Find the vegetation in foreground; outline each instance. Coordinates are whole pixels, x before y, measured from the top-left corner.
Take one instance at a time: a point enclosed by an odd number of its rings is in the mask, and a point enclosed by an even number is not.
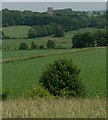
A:
[[[56,99],[52,98],[48,99],[40,98],[42,99],[38,98],[34,100],[27,100],[22,99],[18,100],[8,101],[3,102],[3,118],[38,118],[98,118],[106,118],[106,103],[105,99],[101,99],[97,98],[93,99],[74,99],[76,98],[70,99]]]

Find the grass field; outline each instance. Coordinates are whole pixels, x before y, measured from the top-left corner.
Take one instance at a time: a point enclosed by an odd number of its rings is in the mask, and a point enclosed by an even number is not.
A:
[[[8,58],[14,58],[23,57],[26,56],[24,57],[35,55],[39,56],[37,55],[42,55],[50,53],[55,53],[62,52],[69,51],[69,49],[61,49],[63,50],[59,49],[53,49],[49,50],[47,49],[45,50],[27,50],[23,51],[25,50],[20,51],[22,50],[18,51],[3,51],[3,56],[1,56],[5,59]],[[71,50],[71,49],[70,48],[70,50]]]
[[[73,31],[65,33],[65,37],[57,38],[52,38],[49,36],[42,38],[29,39],[25,39],[27,36],[27,32],[29,28],[28,26],[14,26],[12,27],[7,27],[3,28],[4,33],[8,36],[18,38],[16,39],[11,39],[3,40],[2,45],[3,51],[4,52],[0,51],[3,60],[11,60],[14,62],[4,63],[2,65],[2,72],[0,72],[2,75],[2,89],[5,90],[9,89],[11,92],[9,96],[8,95],[8,100],[3,102],[3,108],[2,113],[0,109],[0,115],[3,113],[3,117],[8,118],[45,118],[101,118],[106,118],[106,99],[105,101],[106,93],[106,47],[81,49],[72,49],[71,47],[72,43],[71,43],[73,35],[79,32],[84,32],[88,31],[92,33],[98,29],[92,28],[87,28]],[[32,86],[39,84],[39,81],[43,71],[47,66],[55,60],[59,60],[60,59],[72,59],[73,63],[77,65],[79,69],[81,69],[80,77],[86,89],[86,99],[76,98],[69,99],[63,98],[58,99],[52,98],[47,99],[43,98],[37,98],[34,100],[24,98],[24,94],[29,90],[30,90]],[[57,47],[68,48],[66,49],[54,49],[50,50],[46,49],[42,50],[25,50],[21,51],[17,50],[21,42],[24,42],[30,47],[31,42],[34,41],[38,46],[43,44],[46,48],[46,44],[48,39],[54,39]],[[0,100],[0,106],[2,103]]]
[[[11,38],[27,38],[28,28],[29,30],[30,26],[12,26],[8,27],[3,27],[2,29],[6,36],[9,36]]]
[[[87,93],[87,97],[91,97],[90,98],[98,96],[101,97],[105,97],[106,89],[106,56],[106,49],[104,48],[93,48],[95,49],[91,49],[84,51],[74,52],[68,53],[64,53],[59,55],[47,56],[42,58],[38,58],[25,61],[19,61],[11,63],[4,63],[3,66],[3,89],[10,88],[12,91],[12,95],[11,93],[10,98],[19,98],[23,96],[23,92],[24,94],[32,85],[37,84],[39,80],[43,70],[45,69],[47,64],[51,63],[55,60],[63,58],[72,59],[74,64],[75,64],[81,69],[81,73],[80,76],[83,81],[84,85],[85,83]]]
[[[18,49],[21,42],[25,42],[28,46],[30,49],[30,45],[32,41],[36,41],[34,42],[38,45],[44,45],[46,48],[46,44],[49,38],[50,39],[55,40],[56,46],[57,47],[67,48],[71,48],[72,44],[72,36],[77,33],[80,32],[86,32],[88,31],[93,33],[93,32],[97,30],[98,29],[92,28],[83,28],[85,29],[76,30],[65,33],[65,37],[55,38],[55,37],[53,38],[49,36],[41,38],[29,39],[23,39],[24,38],[22,37],[22,39],[15,39],[3,40],[3,42],[2,46],[4,50],[8,49],[6,48],[9,47],[9,50],[14,50]],[[17,32],[18,34],[19,34],[22,34],[22,35],[19,35],[21,36],[25,36],[24,37],[27,35],[23,35],[24,34],[26,33],[27,34],[27,32],[25,32],[24,33],[23,29],[26,28],[26,31],[27,31],[28,27],[26,26],[27,27],[22,28],[22,30],[21,33],[19,31],[19,33],[18,32],[17,28],[18,29],[21,29],[21,26],[17,27],[19,28],[15,27],[13,27],[15,30],[16,31],[14,35],[13,32],[14,34],[13,30],[11,34],[11,27],[4,28],[4,34],[6,30],[11,37],[12,33],[14,37],[15,36],[17,38],[18,38]]]

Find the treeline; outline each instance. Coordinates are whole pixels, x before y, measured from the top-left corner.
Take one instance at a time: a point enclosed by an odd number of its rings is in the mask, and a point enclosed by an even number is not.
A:
[[[108,42],[106,32],[105,30],[99,30],[93,33],[93,34],[89,32],[82,33],[78,33],[73,36],[72,39],[72,47],[75,48],[81,48],[88,47],[103,46],[107,46],[108,44]]]
[[[47,25],[35,26],[31,27],[28,31],[28,38],[42,37],[52,35],[54,37],[60,37],[64,36],[64,31],[62,27],[58,25],[54,24],[49,24],[51,25]]]
[[[40,49],[45,49],[45,46],[43,44],[39,46],[34,43],[36,42],[32,41],[31,44],[30,49],[27,44],[23,42],[21,43],[20,44],[18,49],[21,50],[27,50]],[[56,46],[55,42],[52,40],[48,40],[46,46],[48,49],[54,49]],[[8,48],[8,50],[9,50],[9,49]]]
[[[54,15],[51,16],[46,13],[47,12],[42,13],[34,12],[26,10],[24,11],[13,10],[3,9],[2,12],[2,24],[4,27],[7,26],[24,25],[34,26],[47,25],[54,23],[62,27],[65,32],[67,31],[74,30],[81,28],[90,27],[104,28],[105,26],[105,19],[106,17],[105,12],[102,14],[97,14],[89,15],[89,13],[84,11],[73,11],[70,9],[56,10],[54,11]]]

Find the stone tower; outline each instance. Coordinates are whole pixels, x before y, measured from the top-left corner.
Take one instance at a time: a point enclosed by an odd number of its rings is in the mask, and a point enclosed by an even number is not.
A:
[[[53,15],[53,7],[48,7],[47,10],[47,14],[49,15]]]

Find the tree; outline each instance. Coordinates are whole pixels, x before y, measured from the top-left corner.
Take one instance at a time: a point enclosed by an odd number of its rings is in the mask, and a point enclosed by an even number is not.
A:
[[[33,40],[31,44],[31,49],[36,49],[37,47],[37,46],[34,42]]]
[[[47,48],[55,48],[55,42],[51,40],[48,40],[47,44]]]
[[[23,50],[28,49],[28,47],[26,43],[20,43],[19,50]]]
[[[56,26],[54,34],[55,37],[63,37],[64,35],[64,31],[61,26]]]
[[[72,46],[75,48],[79,48],[90,47],[94,47],[95,46],[95,42],[94,37],[90,32],[86,32],[84,33],[78,33],[73,36],[72,41]]]
[[[84,97],[85,93],[85,89],[82,83],[80,78],[79,77],[80,70],[77,67],[77,66],[72,63],[72,60],[66,60],[62,59],[60,60],[56,60],[52,65],[51,63],[43,73],[40,80],[40,85],[44,86],[46,90],[47,88],[49,92],[55,96],[62,96],[62,97],[64,96],[69,97],[73,96],[74,97]]]
[[[106,32],[105,30],[99,30],[95,32],[94,35],[94,36],[97,46],[106,46],[108,43]]]
[[[37,33],[35,29],[34,28],[30,28],[28,31],[28,35],[27,33],[28,37],[29,38],[35,38],[37,35]]]

